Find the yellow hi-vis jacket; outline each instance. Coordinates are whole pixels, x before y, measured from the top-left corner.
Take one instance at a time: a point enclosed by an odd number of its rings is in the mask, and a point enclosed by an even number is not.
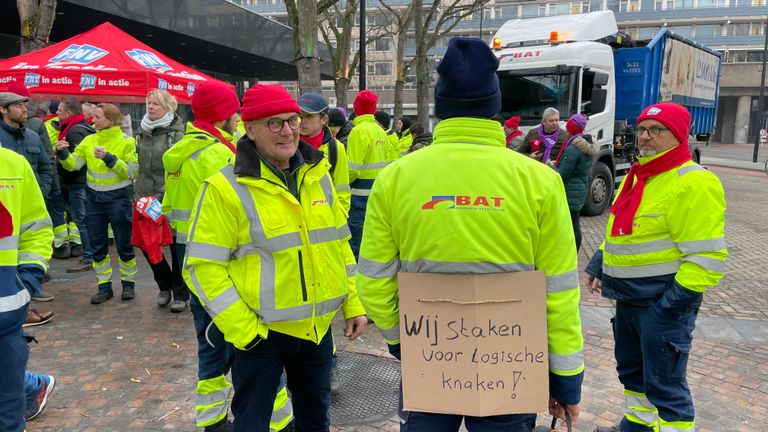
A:
[[[68,171],[76,171],[87,165],[86,185],[95,191],[104,192],[125,188],[132,185],[132,181],[138,173],[138,158],[135,139],[124,134],[118,125],[87,136],[76,148],[73,154],[66,149],[58,152],[61,165]],[[96,146],[101,146],[109,153],[103,160],[94,157],[94,150]]]
[[[211,134],[195,127],[188,122],[184,137],[178,142],[167,150],[163,156],[163,161],[166,177],[166,184],[162,207],[164,213],[176,235],[176,243],[186,244],[189,220],[196,195],[204,179],[214,174],[227,165],[234,163],[234,155],[230,149]],[[231,135],[220,129],[218,130],[225,138],[230,139]]]
[[[30,300],[29,284],[39,286],[48,268],[48,261],[51,257],[53,236],[52,225],[35,175],[28,161],[22,156],[10,150],[0,147],[0,210],[6,217],[10,216],[10,226],[6,225],[0,228],[0,336],[10,331],[19,331],[26,317],[26,306]]]
[[[340,204],[328,173],[329,162],[321,153],[302,141],[295,157],[304,161],[294,164],[298,198],[294,196],[272,170],[261,161],[253,142],[243,137],[238,144],[235,167],[229,166],[205,180],[197,197],[191,221],[183,273],[186,281],[228,341],[239,349],[248,349],[273,331],[319,343],[328,330],[336,311],[341,308],[346,318],[364,315],[364,310],[358,299],[354,280],[355,260],[348,243],[350,236],[345,213]]]
[[[727,254],[724,232],[726,204],[722,184],[715,175],[691,160],[680,166],[649,178],[644,188],[642,200],[634,218],[632,233],[620,236],[611,236],[615,216],[610,214],[606,230],[606,240],[587,268],[587,272],[602,278],[602,294],[609,298],[639,304],[652,305],[658,301],[660,306],[670,312],[681,314],[699,305],[707,288],[717,286],[723,276]],[[641,165],[663,154],[639,158]]]
[[[549,362],[552,396],[562,403],[578,403],[583,372],[583,340],[578,306],[580,295],[575,242],[562,180],[558,174],[541,163],[506,149],[504,135],[499,122],[484,119],[454,118],[441,121],[436,128],[432,145],[397,161],[381,172],[374,185],[369,198],[358,267],[357,284],[363,305],[390,345],[399,344],[398,272],[480,274],[540,270],[546,272]]]
[[[59,121],[58,116],[49,119],[44,122],[54,153],[56,150],[56,142],[58,142],[59,130],[52,124]]]
[[[348,137],[347,146],[347,153],[349,164],[349,177],[352,196],[368,196],[371,186],[381,170],[396,159],[385,132],[376,122],[372,114],[358,116],[353,120],[354,126]]]
[[[336,150],[336,156],[335,165],[333,168],[332,178],[337,195],[342,206],[346,213],[349,214],[351,198],[350,191],[349,170],[347,153],[345,145],[333,137],[329,129],[325,126],[324,131],[325,136],[319,150],[323,152],[330,161],[330,152],[329,148],[331,140],[335,140]]]

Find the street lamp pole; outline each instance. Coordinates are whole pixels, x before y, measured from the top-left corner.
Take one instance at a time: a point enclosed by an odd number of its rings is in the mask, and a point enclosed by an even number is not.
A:
[[[366,0],[360,0],[360,16],[359,39],[359,91],[366,89],[366,74],[367,70],[366,59]]]
[[[765,91],[766,69],[766,64],[768,60],[768,15],[764,27],[765,38],[764,47],[762,58],[762,62],[761,81],[759,98],[758,102],[757,123],[757,130],[753,153],[753,162],[758,162],[758,153],[760,141],[760,131],[764,126],[764,117],[763,113],[764,107],[763,103]]]

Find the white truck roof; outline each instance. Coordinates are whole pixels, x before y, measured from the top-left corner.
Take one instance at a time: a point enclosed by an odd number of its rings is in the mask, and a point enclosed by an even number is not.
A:
[[[502,47],[506,47],[510,43],[533,41],[548,40],[551,32],[558,31],[558,41],[592,41],[600,39],[618,32],[616,21],[613,12],[609,10],[580,14],[563,15],[537,18],[525,18],[510,20],[501,26],[495,36],[500,38]]]

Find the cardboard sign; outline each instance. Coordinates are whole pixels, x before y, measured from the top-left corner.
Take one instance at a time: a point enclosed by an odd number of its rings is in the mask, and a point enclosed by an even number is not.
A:
[[[545,273],[539,271],[480,275],[413,273],[399,273],[400,329],[404,410],[477,416],[541,412],[546,410],[549,396]]]

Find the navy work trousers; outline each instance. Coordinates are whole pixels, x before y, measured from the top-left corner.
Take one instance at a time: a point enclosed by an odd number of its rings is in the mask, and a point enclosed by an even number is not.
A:
[[[351,238],[349,242],[351,248],[356,259],[357,260],[359,256],[360,249],[367,206],[368,196],[362,196],[352,195],[351,200],[351,205],[348,217],[348,224],[351,234]]]
[[[295,431],[300,432],[322,432],[330,430],[330,379],[333,345],[330,331],[325,334],[319,345],[314,342],[271,331],[267,339],[263,339],[248,351],[236,349],[232,369],[234,396],[231,407],[234,418],[234,432],[268,432],[275,399],[280,386],[281,376],[284,369],[287,376],[287,387],[291,394],[295,420]]]
[[[615,354],[619,379],[626,389],[645,394],[648,400],[657,408],[659,417],[666,421],[694,421],[694,407],[686,377],[686,372],[698,308],[685,314],[673,316],[661,311],[655,306],[638,306],[619,301],[617,305],[614,324]],[[624,418],[621,423],[621,431],[634,432],[644,432],[652,430]]]
[[[29,351],[26,340],[23,336],[21,325],[16,329],[9,331],[2,330],[0,337],[0,372],[0,419],[0,431],[7,432],[23,432],[26,424],[25,419],[26,406],[25,389],[25,374]]]

